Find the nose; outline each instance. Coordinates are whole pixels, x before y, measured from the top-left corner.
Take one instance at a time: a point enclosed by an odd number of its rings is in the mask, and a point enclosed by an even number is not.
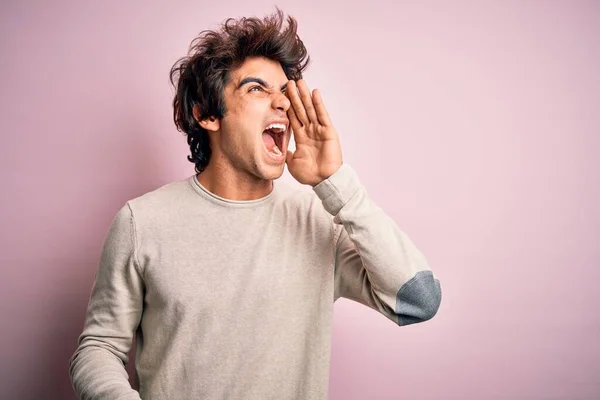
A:
[[[284,93],[279,92],[274,94],[273,102],[272,103],[274,108],[281,111],[286,112],[290,108],[291,104],[290,100],[287,97]]]

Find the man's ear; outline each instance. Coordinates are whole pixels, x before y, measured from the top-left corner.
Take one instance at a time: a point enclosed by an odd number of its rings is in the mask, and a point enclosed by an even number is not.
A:
[[[212,116],[201,119],[200,106],[195,104],[193,107],[193,113],[194,119],[198,122],[200,126],[208,131],[212,131],[212,132],[220,130],[220,120]]]

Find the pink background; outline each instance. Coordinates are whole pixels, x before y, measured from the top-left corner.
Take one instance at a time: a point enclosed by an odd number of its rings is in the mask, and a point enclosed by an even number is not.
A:
[[[373,199],[393,217],[423,251],[442,283],[443,301],[437,317],[425,323],[399,328],[375,312],[344,299],[335,306],[330,399],[600,399],[600,255],[599,236],[600,212],[600,3],[595,1],[409,2],[364,1],[359,3],[286,0],[277,5],[299,19],[301,35],[314,60],[305,76],[310,86],[320,88],[342,139],[345,161],[356,169]],[[68,378],[68,359],[76,347],[103,240],[112,218],[125,201],[173,180],[194,174],[185,139],[175,130],[171,116],[172,91],[167,71],[201,29],[214,27],[227,16],[263,15],[274,10],[273,2],[216,1],[2,2],[0,13],[0,266],[0,351],[0,399],[74,399]],[[283,181],[294,183],[287,171]]]

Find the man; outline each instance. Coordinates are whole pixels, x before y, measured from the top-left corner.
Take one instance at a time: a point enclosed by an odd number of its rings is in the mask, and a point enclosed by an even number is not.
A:
[[[186,133],[197,173],[128,201],[118,212],[107,235],[78,348],[70,361],[70,377],[80,399],[327,399],[333,302],[341,296],[369,306],[400,326],[427,320],[436,315],[441,299],[440,284],[428,266],[425,258],[387,215],[371,201],[352,168],[343,163],[340,141],[318,90],[310,92],[301,75],[309,60],[305,47],[297,36],[295,19],[289,17],[286,29],[281,11],[269,17],[227,20],[220,31],[205,31],[193,42],[189,54],[172,67],[171,78],[178,89],[174,101],[175,124]],[[137,338],[135,363],[138,391],[130,387],[125,367],[134,334]],[[312,193],[272,183],[283,174],[284,164],[299,183],[313,186]],[[286,150],[293,133],[297,150]]]

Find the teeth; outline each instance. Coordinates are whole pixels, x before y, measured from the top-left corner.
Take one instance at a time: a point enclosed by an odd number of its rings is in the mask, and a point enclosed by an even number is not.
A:
[[[280,149],[279,149],[277,145],[274,145],[273,150],[272,148],[272,153],[273,153],[278,156],[282,154]]]
[[[286,127],[286,125],[285,124],[277,123],[273,123],[266,127],[265,130],[272,130],[278,132],[280,132],[285,131]]]

